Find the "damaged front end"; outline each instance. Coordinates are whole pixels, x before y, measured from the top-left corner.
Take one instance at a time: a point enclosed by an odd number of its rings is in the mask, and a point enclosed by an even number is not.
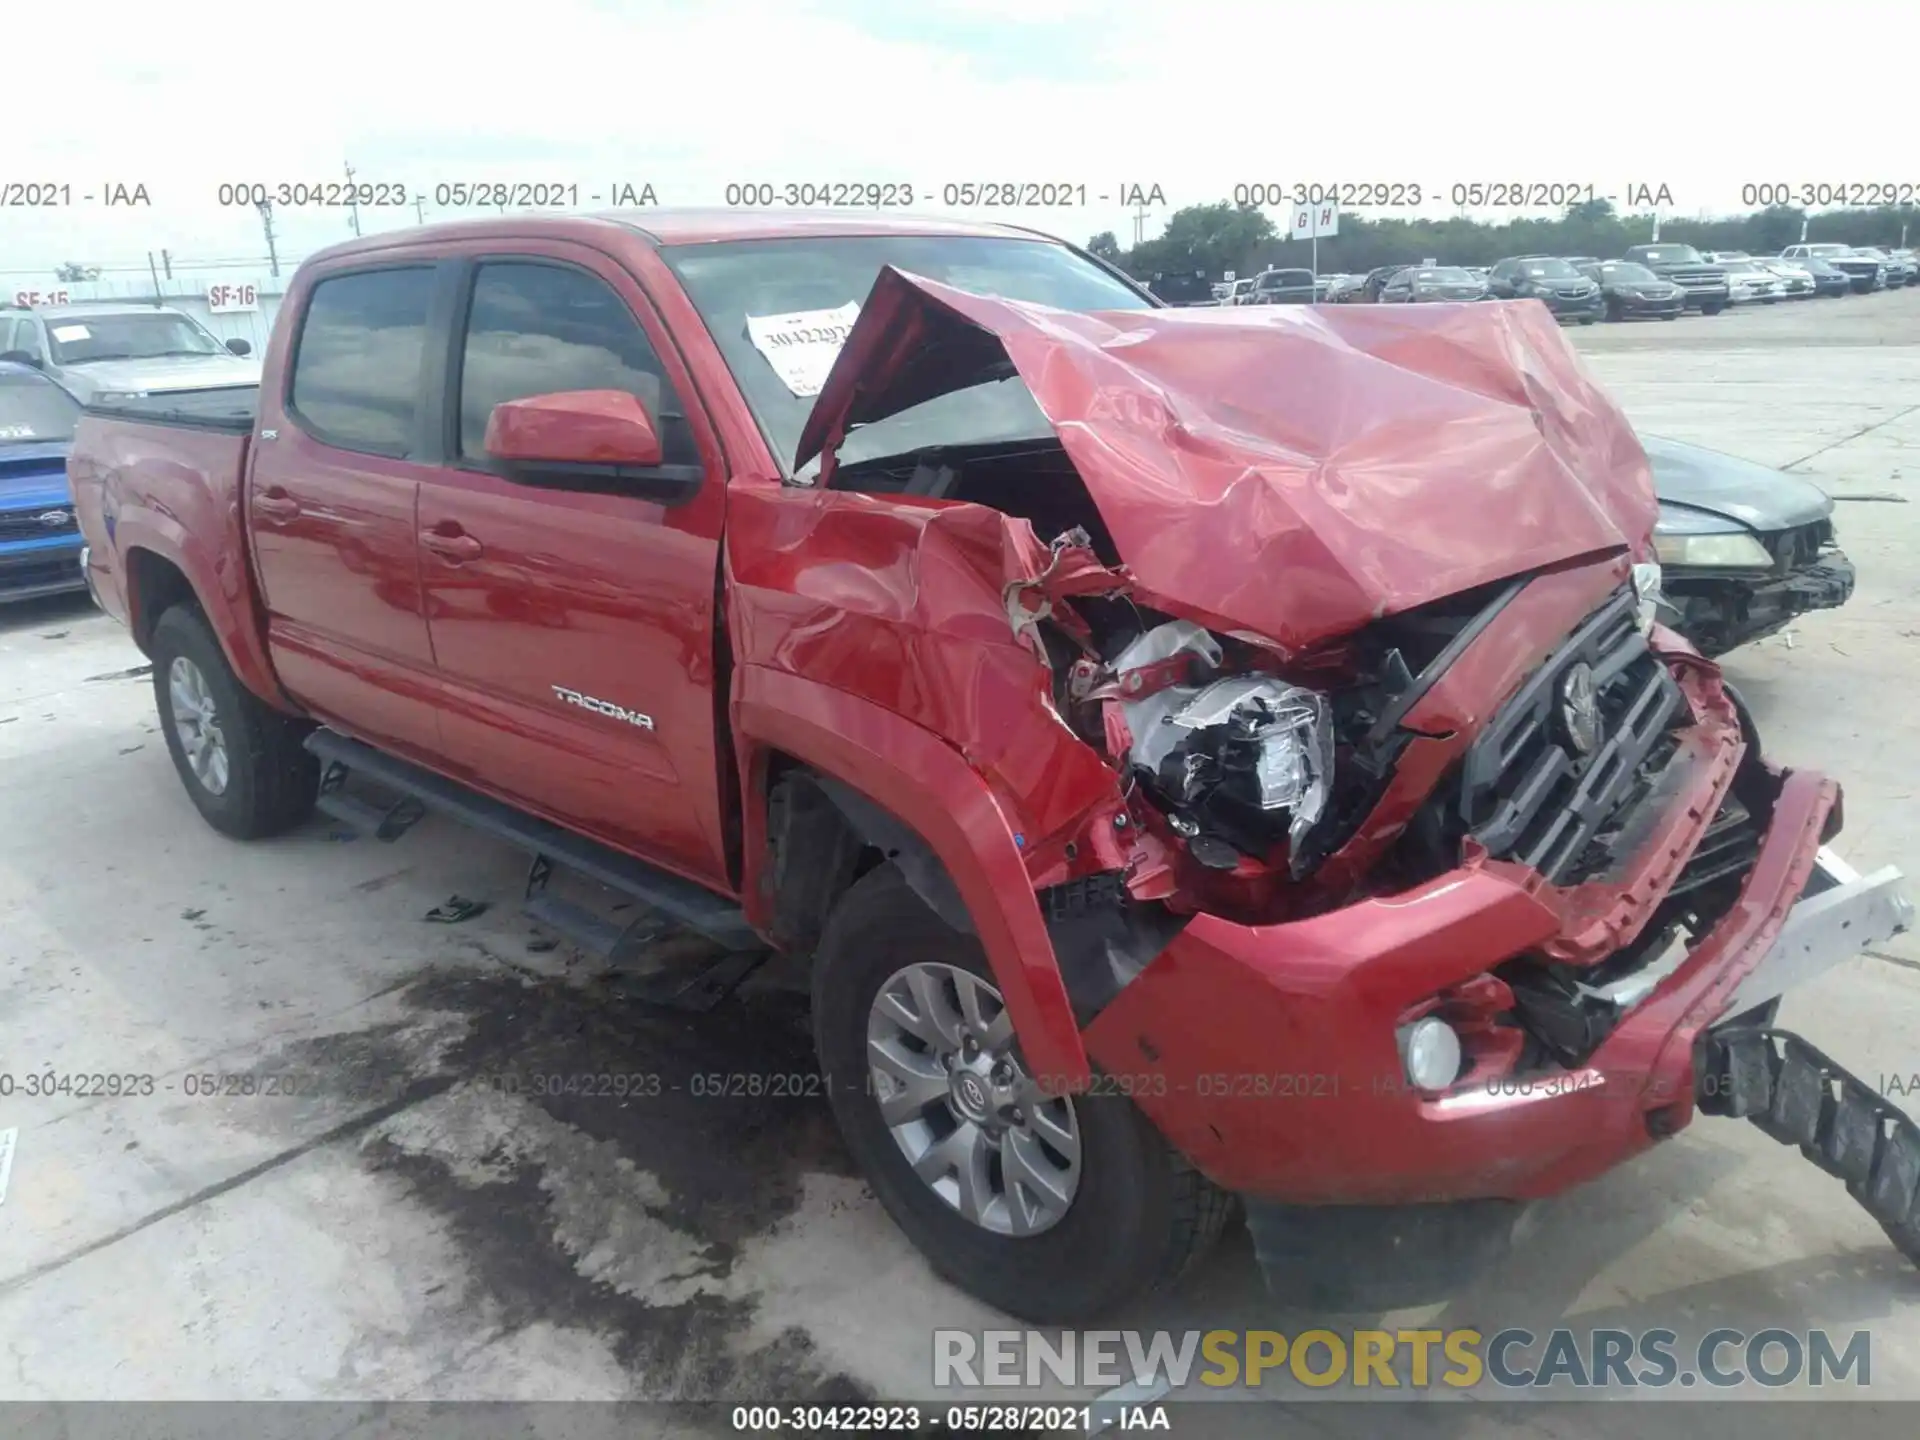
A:
[[[1005,526],[991,547],[1010,637],[1042,666],[1032,698],[1100,763],[1049,762],[1049,781],[1036,787],[994,734],[926,716],[1000,786],[1037,890],[1117,872],[1131,900],[1265,924],[1321,909],[1364,890],[1379,834],[1329,868],[1382,799],[1407,739],[1406,713],[1519,575],[1624,548],[1651,528],[1653,505],[1633,435],[1534,317],[1426,311],[1416,321],[1153,311],[1081,315],[984,298],[885,269],[866,301],[801,436],[795,471],[829,509],[871,496],[892,523],[923,516],[926,536]],[[1028,438],[929,446],[846,464],[839,453],[849,434],[951,397],[990,392],[1011,382],[1032,399]],[[954,573],[946,560],[924,552],[914,559],[922,602],[930,576]],[[1502,509],[1497,535],[1471,511],[1479,504]],[[931,600],[945,619],[960,613],[958,594]],[[1060,793],[1067,774],[1086,780],[1075,804]],[[1434,434],[1449,438],[1446,464],[1430,453]],[[1033,754],[1028,716],[1016,727]]]
[[[1134,1102],[1210,1180],[1245,1197],[1263,1257],[1303,1234],[1302,1210],[1403,1211],[1378,1253],[1402,1258],[1410,1235],[1465,1257],[1520,1204],[1594,1177],[1691,1120],[1695,1048],[1775,954],[1839,809],[1833,782],[1769,767],[1715,665],[1653,620],[1647,601],[1655,501],[1639,443],[1539,307],[1200,310],[1080,315],[983,298],[884,270],[828,378],[802,438],[793,484],[736,491],[729,507],[730,623],[742,663],[827,683],[943,739],[983,781],[1017,850],[1089,1062],[1108,1073],[1159,1076]],[[1034,433],[840,463],[846,436],[957,390],[1020,383],[1035,403]],[[1850,944],[1906,922],[1885,874],[1846,900]]]

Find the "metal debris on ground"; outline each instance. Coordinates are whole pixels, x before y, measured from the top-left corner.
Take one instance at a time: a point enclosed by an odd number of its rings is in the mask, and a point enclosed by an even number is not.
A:
[[[117,671],[86,677],[86,683],[118,679],[139,678],[151,675],[153,668],[152,664],[148,663]]]
[[[9,1128],[0,1132],[0,1205],[4,1204],[7,1193],[17,1140],[17,1128]]]
[[[449,901],[426,912],[423,918],[429,922],[442,923],[458,923],[477,916],[489,908],[489,902],[471,900],[456,894],[450,897]]]
[[[526,947],[529,952],[538,953],[545,953],[557,949],[559,942],[551,937],[535,935],[529,938]]]
[[[1843,501],[1889,503],[1909,503],[1909,497],[1891,492],[1867,492],[1854,494],[1831,493],[1831,498],[1838,503]]]

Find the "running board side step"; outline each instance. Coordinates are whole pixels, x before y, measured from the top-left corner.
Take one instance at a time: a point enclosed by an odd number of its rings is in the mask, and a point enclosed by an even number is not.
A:
[[[323,763],[320,809],[357,829],[386,841],[399,837],[430,809],[534,853],[525,896],[526,913],[611,964],[631,963],[639,946],[676,926],[696,931],[730,952],[706,971],[675,970],[633,977],[647,988],[686,994],[679,1003],[697,1002],[714,988],[699,984],[712,972],[738,972],[733,985],[764,956],[764,945],[737,905],[691,882],[517,809],[431,771],[322,727],[309,734],[304,746]],[[560,865],[625,895],[654,912],[623,928],[547,891],[547,881]],[[349,774],[398,794],[400,798],[384,809],[343,791]],[[725,975],[712,973],[715,984]]]
[[[1735,1024],[1709,1032],[1702,1040],[1701,1064],[1697,1067],[1696,1104],[1703,1113],[1747,1119],[1778,1142],[1797,1146],[1803,1156],[1827,1173],[1842,1179],[1851,1196],[1879,1223],[1902,1254],[1920,1266],[1920,1125],[1880,1094],[1795,1034],[1777,1029]]]

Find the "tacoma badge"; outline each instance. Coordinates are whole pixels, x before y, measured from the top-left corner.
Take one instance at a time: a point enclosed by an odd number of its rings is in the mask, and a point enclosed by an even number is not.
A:
[[[556,685],[551,688],[558,697],[567,703],[650,730],[654,730],[654,722],[651,716],[630,710],[613,702],[588,696],[567,688]]]

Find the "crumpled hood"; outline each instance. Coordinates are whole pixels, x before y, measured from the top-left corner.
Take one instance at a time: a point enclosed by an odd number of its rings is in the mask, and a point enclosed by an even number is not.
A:
[[[1825,491],[1805,479],[1760,464],[1674,440],[1648,435],[1641,437],[1660,501],[1723,515],[1764,534],[1815,522],[1830,517],[1835,504]]]
[[[1074,313],[974,294],[883,268],[803,428],[795,469],[824,454],[819,483],[832,485],[832,452],[848,430],[969,385],[1018,373],[1061,440],[1142,593],[1218,630],[1252,632],[1295,653],[1392,614],[1524,571],[1648,544],[1657,510],[1646,459],[1625,417],[1589,377],[1545,306],[1227,307]]]

